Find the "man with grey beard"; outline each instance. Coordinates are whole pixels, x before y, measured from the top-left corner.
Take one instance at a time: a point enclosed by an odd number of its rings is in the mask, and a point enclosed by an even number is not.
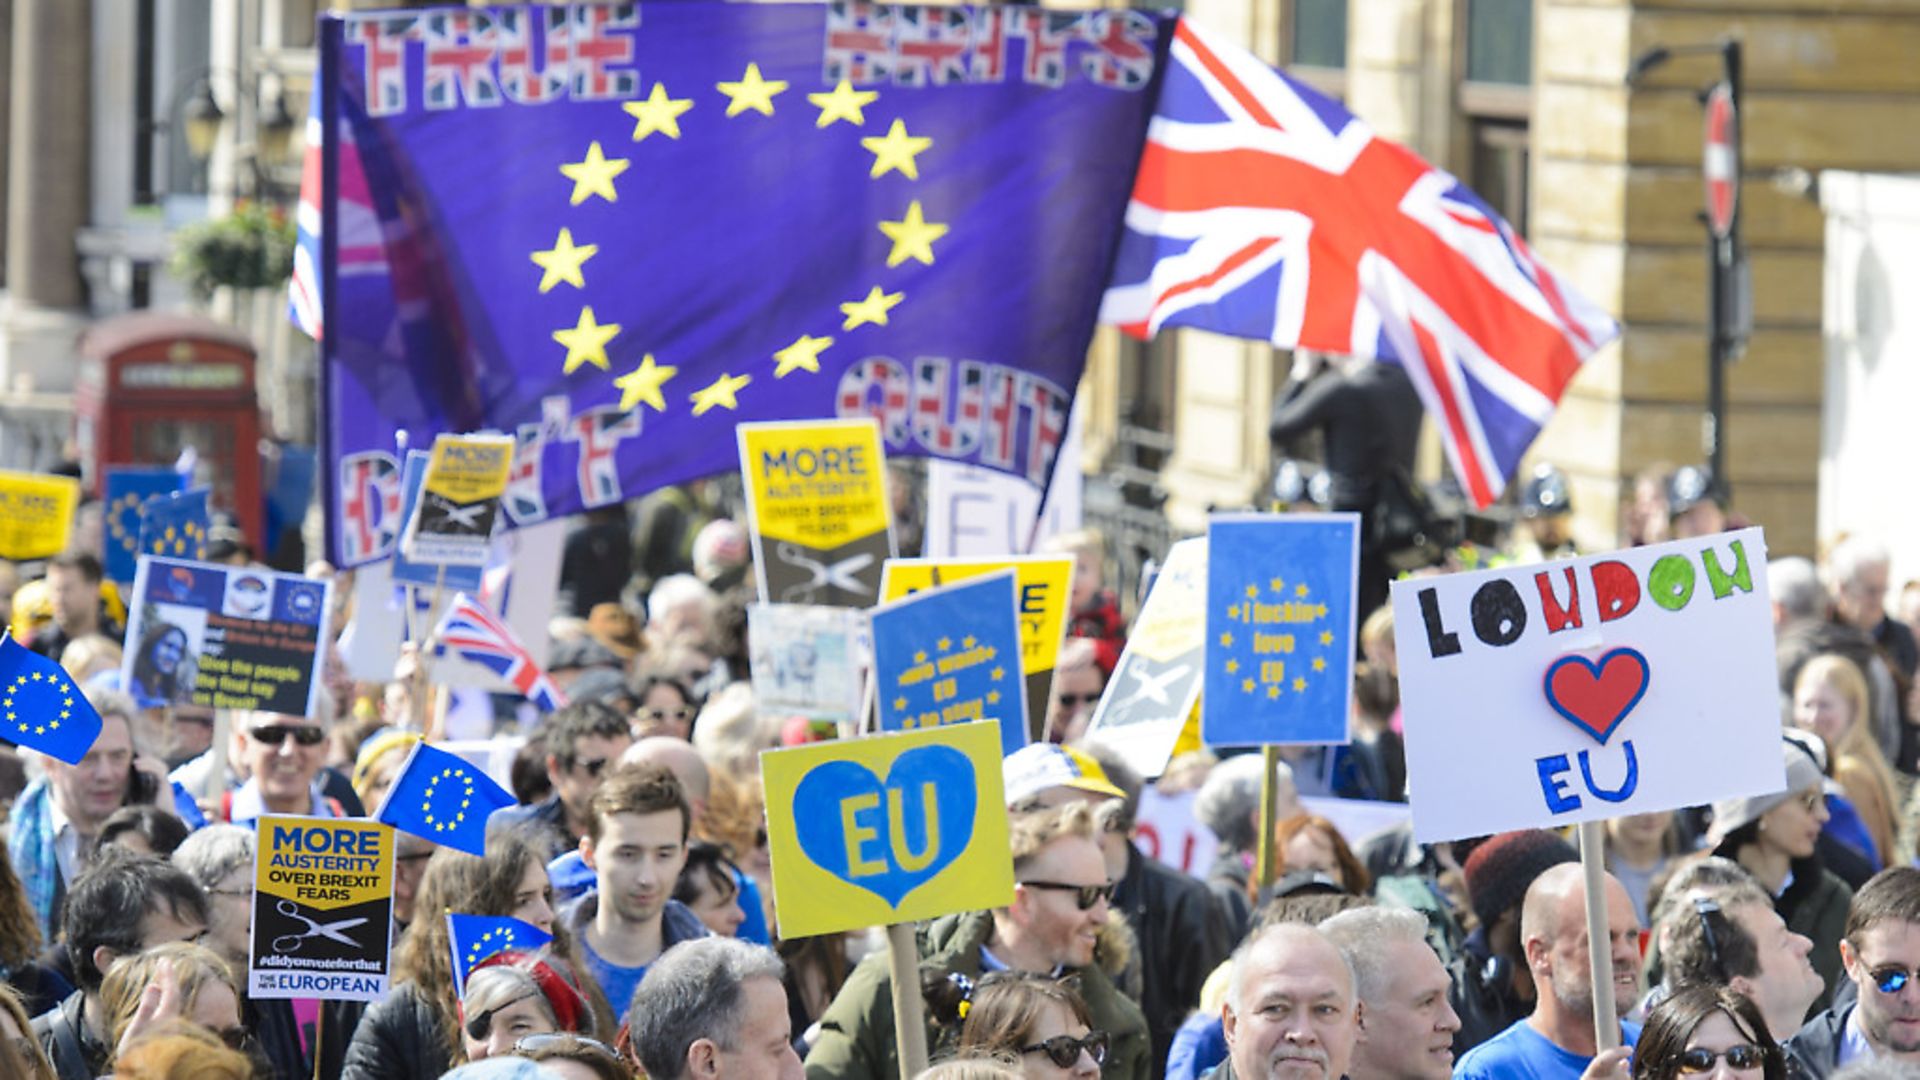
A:
[[[1297,924],[1278,924],[1256,932],[1233,956],[1227,999],[1222,1011],[1223,1030],[1229,1049],[1229,1059],[1211,1075],[1214,1080],[1274,1080],[1291,1077],[1330,1079],[1345,1077],[1353,1052],[1359,1013],[1353,970],[1334,943],[1317,929]]]
[[[1569,862],[1547,870],[1531,884],[1522,903],[1521,942],[1537,996],[1533,1013],[1463,1056],[1454,1070],[1454,1080],[1575,1080],[1595,1057],[1594,989],[1591,976],[1582,866]],[[1641,963],[1638,920],[1626,889],[1610,874],[1606,876],[1606,916],[1613,977],[1610,987],[1617,1015],[1625,1015],[1637,998]],[[1639,1037],[1639,1025],[1621,1022],[1621,1045],[1631,1047]]]

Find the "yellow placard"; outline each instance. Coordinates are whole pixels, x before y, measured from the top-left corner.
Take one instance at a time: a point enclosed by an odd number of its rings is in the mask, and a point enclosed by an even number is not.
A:
[[[1072,556],[1015,556],[1002,559],[889,559],[884,566],[880,601],[889,602],[928,588],[965,580],[1006,569],[1015,570],[1016,608],[1018,612],[1023,673],[1030,675],[1055,668],[1071,598]]]
[[[73,478],[0,470],[0,558],[15,560],[48,558],[65,550],[79,494],[79,482]]]
[[[506,488],[510,474],[514,442],[512,437],[503,435],[466,435],[440,434],[434,441],[423,485],[425,490],[455,503],[469,503],[501,498]]]
[[[889,529],[889,519],[885,480],[885,460],[877,423],[870,419],[744,424],[737,426],[742,470],[746,478],[753,532],[764,538],[800,544],[816,550],[830,550]]]
[[[764,752],[760,758],[766,794],[777,919],[783,936],[809,936],[888,924],[915,922],[951,913],[1000,907],[1012,903],[1013,883],[1002,779],[1000,724],[983,721]]]
[[[268,815],[257,819],[256,891],[250,939],[248,993],[265,998],[311,997],[372,1002],[387,993],[389,979],[395,837],[391,826],[368,820]]]

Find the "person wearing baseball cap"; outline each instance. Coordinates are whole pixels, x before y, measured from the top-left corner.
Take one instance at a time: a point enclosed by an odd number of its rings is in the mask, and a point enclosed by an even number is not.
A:
[[[1098,762],[1083,750],[1046,743],[1032,743],[1006,757],[1002,763],[1007,808],[1017,810],[1056,806],[1076,799],[1097,802],[1107,799],[1124,799],[1125,793],[1111,782]]]
[[[1788,783],[1782,792],[1715,802],[1708,838],[1714,854],[1733,860],[1754,875],[1791,931],[1813,940],[1811,960],[1825,982],[1826,990],[1813,1008],[1824,1010],[1844,973],[1837,947],[1844,936],[1852,889],[1826,866],[1816,848],[1830,815],[1825,797],[1824,752],[1817,738],[1800,731],[1784,731],[1781,745]]]

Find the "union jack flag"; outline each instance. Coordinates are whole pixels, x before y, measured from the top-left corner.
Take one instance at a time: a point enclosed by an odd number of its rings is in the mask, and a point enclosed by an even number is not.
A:
[[[566,705],[566,698],[504,623],[465,593],[456,594],[435,629],[439,655],[450,649],[465,659],[482,665],[499,674],[543,712],[551,712]]]
[[[1583,361],[1619,333],[1614,320],[1547,269],[1508,223],[1455,178],[1373,132],[1341,106],[1183,18],[1177,24],[1171,59],[1135,183],[1116,266],[1101,318],[1142,339],[1166,326],[1187,326],[1293,346],[1403,364],[1439,428],[1453,469],[1476,506],[1495,500]]]

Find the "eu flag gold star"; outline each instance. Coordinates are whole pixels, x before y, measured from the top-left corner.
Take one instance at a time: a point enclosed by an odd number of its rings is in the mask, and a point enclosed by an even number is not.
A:
[[[926,662],[927,658],[927,653],[924,651],[917,651],[914,655],[914,662],[917,664],[922,664]]]
[[[938,649],[943,652],[948,651],[951,646],[951,638],[942,636],[936,643]]]
[[[732,376],[723,373],[720,377],[706,387],[693,393],[690,398],[693,404],[692,414],[697,417],[715,407],[723,407],[730,410],[737,409],[736,393],[751,381],[751,375]]]
[[[859,301],[840,303],[840,310],[847,316],[843,324],[843,330],[849,331],[865,324],[888,325],[888,313],[904,299],[904,293],[887,294],[878,286],[873,286],[865,298]]]
[[[908,702],[905,697],[898,697],[894,700],[893,705],[896,711],[903,711],[907,708]]]
[[[617,323],[600,324],[596,322],[592,308],[586,305],[581,311],[576,325],[571,328],[553,331],[552,338],[568,349],[562,374],[570,374],[584,363],[591,363],[605,371],[609,368],[605,347],[623,328]]]
[[[1282,591],[1285,586],[1284,578],[1274,577],[1269,581],[1269,588],[1276,593]]]
[[[1307,683],[1304,677],[1296,677],[1293,681],[1292,685],[1295,692],[1302,692],[1306,689]]]
[[[876,156],[870,170],[870,178],[878,178],[896,169],[909,179],[919,179],[915,155],[929,149],[932,138],[911,136],[902,121],[896,118],[885,136],[861,138],[861,145]]]
[[[1333,644],[1334,635],[1332,631],[1322,631],[1319,637],[1320,644],[1324,646]]]
[[[833,338],[824,336],[803,335],[792,344],[774,353],[777,364],[775,378],[783,378],[794,370],[801,369],[814,373],[819,371],[818,359],[821,353],[833,343]]]
[[[1241,687],[1244,693],[1252,693],[1255,687],[1255,681],[1250,678],[1242,679]]]
[[[718,83],[717,88],[730,99],[725,116],[732,118],[750,109],[767,116],[774,114],[773,97],[787,89],[789,85],[786,81],[764,79],[756,63],[749,63],[745,73],[740,81]]]
[[[931,245],[949,232],[948,224],[926,222],[919,200],[912,200],[903,221],[881,221],[877,227],[893,242],[885,265],[889,268],[896,267],[910,258],[930,266],[935,262]]]
[[[877,100],[878,92],[854,90],[850,80],[842,79],[831,92],[807,94],[807,100],[821,110],[816,122],[816,128],[826,128],[836,121],[844,120],[856,126],[864,125],[863,107]]]
[[[1220,644],[1224,647],[1231,647],[1233,644],[1233,635],[1229,632],[1223,632],[1220,636]]]
[[[1308,584],[1302,583],[1295,587],[1296,596],[1303,598],[1309,594]]]
[[[563,282],[578,288],[586,288],[582,272],[583,263],[598,253],[598,245],[575,245],[569,229],[564,227],[560,229],[554,248],[533,252],[529,257],[544,271],[538,290],[542,295],[548,292],[556,285]]]
[[[1231,674],[1237,673],[1239,669],[1238,661],[1233,659],[1228,659],[1225,663],[1225,669],[1226,673]]]
[[[972,635],[968,635],[962,639],[962,647],[967,650],[973,649],[977,643],[977,639]]]
[[[659,412],[667,411],[661,388],[663,383],[677,374],[677,367],[657,364],[653,355],[649,352],[634,370],[614,380],[615,386],[623,392],[620,407],[622,411],[630,411],[639,403],[644,402]]]
[[[999,703],[1002,695],[996,690],[990,690],[985,697],[986,703],[990,705],[994,705]]]
[[[1312,667],[1315,672],[1323,672],[1326,667],[1326,662],[1324,658],[1320,657],[1315,657],[1312,662]]]
[[[656,82],[649,96],[642,101],[630,101],[623,104],[623,110],[636,120],[631,139],[638,143],[657,131],[675,140],[680,138],[679,117],[694,106],[692,99],[672,99],[662,83]]]
[[[1281,687],[1277,684],[1271,684],[1266,687],[1266,692],[1269,699],[1277,699],[1281,692]]]
[[[1248,600],[1257,599],[1259,592],[1257,585],[1247,585],[1245,591]]]
[[[618,201],[613,180],[629,168],[629,160],[622,158],[609,159],[605,157],[600,142],[596,139],[590,143],[585,159],[579,162],[561,164],[560,171],[574,183],[569,205],[578,206],[594,195],[599,195],[611,203]]]

